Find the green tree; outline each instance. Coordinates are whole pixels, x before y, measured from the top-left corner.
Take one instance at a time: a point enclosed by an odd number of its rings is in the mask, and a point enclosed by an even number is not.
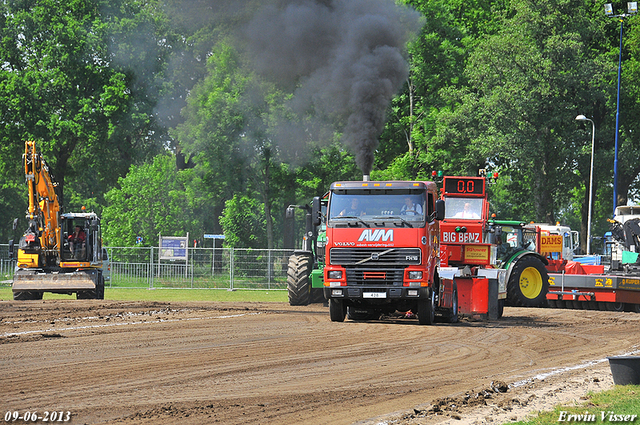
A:
[[[156,2],[85,0],[65,2],[45,0],[37,2],[5,2],[0,5],[0,98],[4,106],[0,112],[0,124],[4,130],[0,134],[0,162],[19,162],[25,139],[39,140],[42,152],[60,186],[62,201],[66,207],[78,208],[85,200],[95,198],[94,205],[101,204],[100,195],[115,183],[131,164],[151,157],[159,151],[161,130],[154,124],[153,109],[159,89],[155,84],[162,69],[169,46],[160,9]],[[11,181],[19,176],[5,175]],[[71,194],[65,198],[67,185]]]
[[[499,31],[494,35],[489,35],[478,43],[469,59],[465,72],[469,87],[447,89],[444,95],[459,102],[458,107],[439,110],[436,134],[433,138],[433,159],[447,170],[476,174],[479,168],[493,167],[500,170],[503,176],[501,193],[506,197],[496,200],[498,212],[506,218],[554,222],[570,199],[566,196],[577,186],[585,186],[589,178],[590,141],[582,136],[583,132],[573,122],[576,115],[588,105],[604,103],[605,89],[601,72],[588,43],[596,29],[583,8],[575,10],[573,3],[565,0],[513,2],[511,12],[506,14]]]
[[[252,197],[244,195],[236,195],[231,199],[226,201],[224,210],[220,220],[225,235],[224,246],[229,247],[238,247],[267,248],[266,227],[265,219],[264,204]]]
[[[631,196],[637,204],[640,191],[640,165],[637,160],[640,155],[640,138],[637,134],[640,130],[640,124],[636,118],[640,112],[640,27],[636,24],[638,17],[633,17],[624,21],[623,34],[622,66],[620,96],[619,138],[617,205],[626,205]],[[610,48],[606,56],[610,64],[615,63],[615,67],[609,75],[610,87],[609,96],[611,113],[607,118],[612,125],[605,127],[605,136],[615,142],[615,122],[617,74],[617,68],[619,57],[620,23],[616,20],[607,19],[607,32]],[[611,165],[614,160],[610,160]]]
[[[286,105],[287,95],[246,69],[240,54],[229,43],[219,42],[208,61],[206,77],[194,87],[187,101],[187,107],[182,111],[185,121],[172,132],[175,138],[180,140],[182,151],[194,159],[195,166],[204,176],[202,188],[210,194],[211,206],[211,220],[216,221],[229,208],[228,202],[239,192],[244,194],[242,199],[261,201],[264,216],[260,222],[264,224],[265,240],[259,239],[260,246],[275,248],[282,240],[284,207],[293,201],[287,196],[280,195],[291,191],[282,190],[282,184],[288,186],[295,178],[294,172],[280,165],[288,159],[295,159],[296,148],[288,149],[278,145],[280,137],[278,124],[285,118],[296,119]],[[229,244],[236,239],[232,235],[227,235]],[[227,224],[225,231],[233,231],[234,227]]]
[[[126,177],[119,179],[119,187],[112,189],[105,195],[108,205],[104,208],[103,219],[107,224],[103,233],[104,244],[114,246],[134,246],[137,237],[143,237],[143,244],[147,246],[157,244],[158,234],[174,236],[183,236],[188,232],[195,237],[202,235],[202,221],[194,212],[198,200],[187,196],[188,192],[185,188],[185,181],[191,177],[176,169],[174,155],[157,155],[151,163],[131,167]]]
[[[381,144],[376,156],[376,166],[381,169],[390,166],[390,170],[385,174],[409,179],[418,178],[431,170],[431,164],[424,164],[431,159],[425,155],[432,147],[427,143],[434,131],[437,121],[440,117],[437,111],[457,105],[457,99],[453,100],[441,94],[441,90],[468,86],[468,80],[464,71],[468,59],[479,37],[495,33],[500,26],[500,22],[506,2],[478,0],[470,2],[450,1],[410,1],[406,2],[428,17],[418,37],[409,44],[410,74],[402,92],[393,99],[388,115],[389,119],[381,136]]]
[[[245,171],[246,164],[239,142],[246,122],[240,97],[246,86],[248,77],[239,71],[240,63],[239,55],[227,44],[219,43],[208,60],[206,77],[193,88],[187,100],[187,105],[182,112],[185,121],[171,131],[173,137],[180,141],[181,151],[192,157],[195,162],[200,178],[197,183],[198,190],[208,193],[209,205],[209,221],[214,232],[222,231],[218,218],[222,213],[226,201],[233,198],[235,193],[242,192],[247,177]]]

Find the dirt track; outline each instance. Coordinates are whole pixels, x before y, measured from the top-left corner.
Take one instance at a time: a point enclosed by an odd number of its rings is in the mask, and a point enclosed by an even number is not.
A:
[[[71,411],[74,424],[209,424],[296,424],[431,424],[446,420],[456,424],[520,419],[529,412],[579,397],[588,389],[604,389],[613,385],[605,357],[638,351],[640,314],[597,311],[505,308],[505,318],[489,323],[464,321],[454,325],[418,326],[416,320],[399,319],[362,323],[330,323],[328,310],[320,305],[296,307],[278,303],[171,303],[47,300],[22,302],[0,302],[0,405],[3,411]],[[580,367],[535,380],[536,375],[571,366]],[[504,393],[489,391],[493,381],[494,388],[503,382],[512,386]]]

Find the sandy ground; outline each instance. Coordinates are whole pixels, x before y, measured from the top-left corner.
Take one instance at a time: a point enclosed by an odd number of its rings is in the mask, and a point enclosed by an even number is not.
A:
[[[283,303],[163,303],[80,300],[49,300],[20,302],[0,302],[0,405],[3,411],[70,412],[73,424],[421,424],[473,424],[510,422],[561,403],[580,402],[587,392],[608,389],[613,383],[606,356],[640,352],[640,314],[582,310],[506,308],[504,319],[492,322],[463,321],[459,323],[419,326],[416,320],[399,318],[368,322],[330,323],[328,309],[318,305],[295,308]]]

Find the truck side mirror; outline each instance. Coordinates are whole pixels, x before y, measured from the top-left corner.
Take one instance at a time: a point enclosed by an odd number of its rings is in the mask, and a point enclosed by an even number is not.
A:
[[[435,219],[438,220],[443,220],[445,217],[445,202],[446,201],[438,199],[440,200],[436,200],[435,209]]]
[[[312,207],[312,222],[313,226],[320,226],[322,222],[321,199],[321,198],[317,196],[313,198]]]
[[[14,257],[14,241],[13,239],[9,241],[9,252],[8,250],[9,259],[11,259],[11,261]]]
[[[295,213],[294,208],[295,207],[289,206],[286,209],[285,215],[286,219],[290,219],[294,218]]]

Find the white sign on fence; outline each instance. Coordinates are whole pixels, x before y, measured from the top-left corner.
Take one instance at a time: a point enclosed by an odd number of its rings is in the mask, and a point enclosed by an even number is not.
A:
[[[159,234],[159,260],[179,260],[188,261],[188,240],[189,234],[185,237],[163,236]]]

